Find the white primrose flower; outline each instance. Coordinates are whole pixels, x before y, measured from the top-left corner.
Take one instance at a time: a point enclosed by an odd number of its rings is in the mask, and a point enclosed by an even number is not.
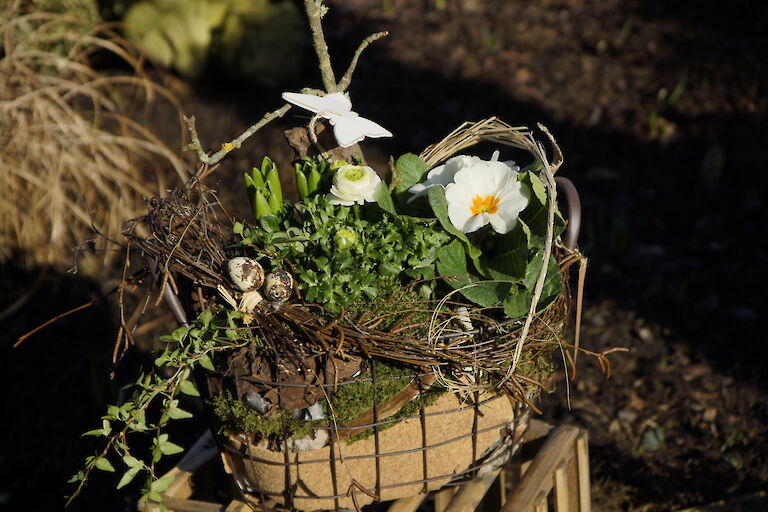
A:
[[[490,223],[494,230],[502,234],[508,233],[515,226],[519,214],[527,207],[530,197],[529,188],[517,180],[517,171],[505,162],[492,161],[479,161],[459,170],[454,177],[454,182],[446,186],[445,195],[448,205],[448,212],[451,223],[463,233],[473,232]]]
[[[330,203],[336,205],[350,206],[356,203],[363,204],[366,202],[375,202],[377,194],[383,184],[382,180],[370,166],[345,165],[336,171],[328,197]]]
[[[475,156],[461,155],[457,155],[447,160],[445,163],[430,170],[425,181],[412,186],[407,190],[414,195],[408,201],[409,203],[415,200],[415,199],[428,193],[428,189],[434,186],[439,185],[444,187],[453,182],[456,174],[460,169],[482,161],[479,157]]]
[[[414,185],[407,190],[414,195],[407,201],[412,203],[415,199],[428,193],[428,189],[434,186],[439,185],[444,187],[454,182],[456,173],[462,169],[478,164],[484,163],[485,161],[476,156],[458,155],[449,159],[443,164],[434,168],[427,173],[427,178],[424,182]],[[519,168],[513,160],[502,162],[506,165],[513,171],[518,172]],[[499,155],[499,151],[495,151],[491,158],[490,162],[497,162]]]

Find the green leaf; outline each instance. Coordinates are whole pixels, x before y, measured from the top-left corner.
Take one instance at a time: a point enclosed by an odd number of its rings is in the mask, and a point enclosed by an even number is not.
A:
[[[144,467],[144,464],[140,461],[134,457],[130,455],[124,455],[122,458],[124,463],[131,468],[138,468],[140,469]]]
[[[308,191],[308,195],[311,195],[317,192],[322,176],[320,172],[315,168],[313,167],[310,172],[309,176],[307,178]]]
[[[392,215],[397,215],[394,204],[391,197],[388,189],[385,184],[382,183],[376,195],[376,201],[380,208]]]
[[[265,177],[265,179],[271,170],[275,168],[275,165],[273,161],[267,156],[265,156],[262,161],[261,168],[261,175]]]
[[[256,220],[260,219],[264,215],[271,214],[272,212],[270,205],[260,190],[257,190],[255,195],[254,206],[254,213]]]
[[[482,264],[479,259],[483,252],[471,243],[465,234],[456,228],[451,222],[448,213],[448,204],[445,195],[445,191],[443,187],[439,186],[435,186],[428,189],[429,203],[438,220],[445,230],[465,243],[468,255],[473,261],[477,268],[482,268]]]
[[[179,388],[180,392],[190,396],[200,396],[200,394],[193,383],[189,380],[182,380],[179,384]]]
[[[168,475],[154,481],[150,484],[150,491],[155,492],[161,492],[167,489],[177,476],[175,475]]]
[[[78,472],[70,477],[67,481],[69,483],[73,483],[78,482],[83,480],[84,476],[85,476],[83,471],[78,471]]]
[[[271,214],[267,214],[262,216],[259,220],[260,226],[268,233],[272,233],[276,232],[280,230],[280,221],[276,215]]]
[[[306,176],[301,170],[297,170],[295,174],[297,191],[298,192],[299,200],[302,201],[308,197],[309,193],[308,184]]]
[[[269,190],[271,194],[270,199],[275,196],[275,201],[282,207],[283,197],[282,190],[278,171],[276,166],[273,163],[271,170],[267,173],[266,178]],[[277,211],[272,211],[275,213]]]
[[[441,247],[438,251],[437,269],[439,274],[445,278],[447,283],[454,289],[461,289],[460,293],[473,302],[484,307],[492,307],[497,305],[507,294],[510,287],[510,283],[502,282],[478,281],[471,279],[467,269],[465,246],[458,240],[454,240],[451,244]]]
[[[256,189],[263,189],[265,185],[262,173],[258,167],[253,167],[251,173],[251,177]]]
[[[275,215],[279,213],[282,209],[282,202],[278,200],[278,196],[271,194],[267,202],[268,202],[271,213]]]
[[[548,197],[545,186],[534,173],[529,172],[519,174],[518,180],[531,191],[529,203],[525,210],[520,214],[520,218],[529,229],[530,235],[530,245],[533,247],[543,247],[545,242],[548,220]],[[553,239],[557,237],[564,230],[565,224],[561,214],[556,207],[553,228]]]
[[[109,460],[103,457],[100,457],[95,460],[95,467],[100,470],[110,472],[116,472]]]
[[[505,314],[510,318],[518,318],[526,316],[529,312],[531,302],[533,298],[533,294],[528,290],[520,286],[513,286],[511,289],[509,294],[503,303]]]
[[[418,156],[410,152],[399,157],[394,165],[397,172],[397,180],[394,191],[397,193],[405,192],[412,186],[423,181],[426,175],[429,170],[429,166]]]
[[[246,193],[250,204],[253,207],[255,200],[255,195],[258,189],[252,178],[249,174],[245,173],[244,176],[245,185],[246,189]]]
[[[153,491],[151,491],[146,494],[147,498],[152,501],[159,503],[161,502],[163,498],[162,495],[157,492]]]
[[[192,418],[194,416],[187,411],[181,409],[177,407],[172,407],[169,411],[169,415],[171,419],[175,419],[176,420]]]
[[[169,441],[161,442],[159,446],[160,452],[164,455],[172,455],[180,453],[184,451],[182,447],[173,443]]]
[[[533,292],[543,265],[543,249],[535,252],[529,261],[523,286],[512,290],[512,294],[504,300],[505,312],[511,318],[527,316],[533,296]],[[543,288],[535,311],[541,311],[553,302],[563,290],[563,280],[556,259],[551,256],[549,262]]]
[[[125,472],[118,483],[116,488],[119,489],[129,484],[139,472],[142,469],[138,467],[131,467]]]
[[[214,365],[213,364],[210,358],[207,354],[203,354],[198,360],[199,364],[204,368],[210,371],[215,371]]]
[[[241,222],[237,221],[233,224],[232,233],[239,235],[243,233],[244,226]]]
[[[514,229],[507,234],[497,237],[497,242],[494,246],[492,251],[486,251],[494,254],[494,257],[484,260],[484,266],[489,276],[493,279],[512,281],[522,281],[526,275],[529,251],[528,246],[528,239],[522,225],[518,222]]]

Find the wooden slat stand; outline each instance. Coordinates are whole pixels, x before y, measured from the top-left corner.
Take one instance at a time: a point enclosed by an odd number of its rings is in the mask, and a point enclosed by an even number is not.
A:
[[[590,484],[587,431],[571,426],[562,426],[553,429],[536,455],[531,461],[523,464],[521,479],[501,508],[501,512],[545,512],[551,509],[549,504],[552,500],[556,512],[591,512]],[[553,500],[549,499],[553,493]]]
[[[521,452],[522,459],[516,466],[497,470],[483,477],[428,494],[420,494],[390,502],[387,512],[414,512],[418,509],[425,510],[424,502],[431,498],[426,508],[433,508],[435,512],[560,512],[591,512],[588,448],[588,435],[586,431],[572,426],[553,427],[538,420],[531,420]],[[239,500],[233,500],[228,505],[190,499],[194,490],[190,483],[192,472],[216,455],[211,436],[207,432],[204,443],[202,438],[170,473],[177,474],[177,478],[164,494],[164,504],[176,512],[250,512],[251,506]],[[153,512],[158,509],[157,504],[140,504],[139,510]]]

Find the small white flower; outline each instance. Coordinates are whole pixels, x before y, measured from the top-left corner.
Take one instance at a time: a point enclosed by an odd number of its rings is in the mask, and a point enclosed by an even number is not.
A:
[[[372,168],[368,166],[347,165],[342,167],[334,174],[333,181],[328,198],[331,204],[350,206],[356,203],[363,204],[366,202],[375,202],[377,194],[383,184],[381,179]]]
[[[464,168],[471,167],[477,164],[488,163],[476,156],[458,155],[449,159],[443,164],[434,168],[427,173],[427,178],[424,182],[414,185],[408,189],[413,195],[408,201],[410,203],[419,197],[427,194],[429,188],[439,185],[444,187],[454,182],[455,176],[457,172]],[[518,172],[519,168],[512,160],[503,162],[506,165],[513,171]],[[498,159],[499,151],[495,151],[492,156],[490,161],[495,163]]]
[[[517,180],[517,171],[505,162],[492,161],[477,162],[459,170],[454,177],[454,182],[446,186],[445,195],[448,205],[449,219],[454,226],[464,233],[473,232],[490,223],[494,230],[502,234],[507,233],[515,226],[518,216],[528,205],[530,196],[529,188]]]

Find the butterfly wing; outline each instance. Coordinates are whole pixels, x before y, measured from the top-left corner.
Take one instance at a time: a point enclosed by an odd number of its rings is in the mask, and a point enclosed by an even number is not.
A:
[[[284,92],[281,98],[290,103],[299,106],[305,109],[318,114],[327,119],[345,114],[350,111],[352,107],[351,102],[343,93],[334,93],[323,96],[317,96],[308,94]]]
[[[393,134],[380,125],[368,119],[361,117],[354,112],[349,112],[330,120],[334,127],[334,134],[337,141],[341,147],[346,148],[362,140],[366,137],[376,138],[383,137],[392,137]]]

